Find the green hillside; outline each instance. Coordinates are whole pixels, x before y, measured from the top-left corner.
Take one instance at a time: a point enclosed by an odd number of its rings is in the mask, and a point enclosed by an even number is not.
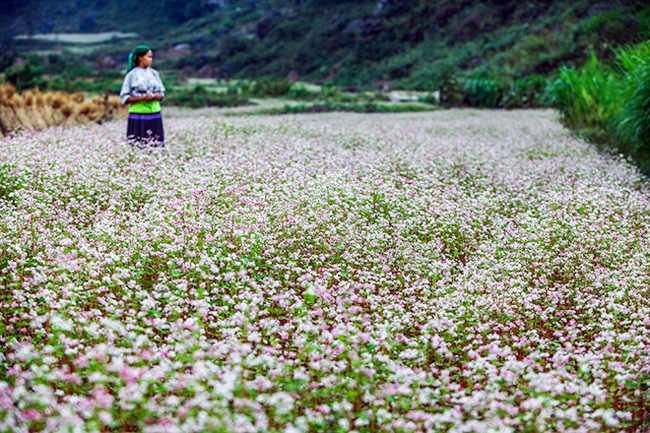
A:
[[[554,73],[560,65],[581,65],[593,50],[604,60],[613,56],[612,48],[622,44],[639,42],[650,37],[650,8],[641,1],[594,2],[580,0],[539,2],[489,1],[358,0],[354,1],[277,0],[111,1],[25,1],[9,0],[0,17],[0,23],[6,31],[1,41],[4,54],[0,67],[6,67],[15,55],[31,50],[48,51],[53,43],[11,39],[18,34],[119,31],[139,33],[140,38],[85,46],[75,54],[93,67],[99,54],[110,55],[120,66],[129,48],[135,43],[146,42],[155,48],[157,68],[177,71],[188,76],[222,77],[297,76],[303,80],[364,87],[389,83],[392,87],[432,89],[452,76],[495,77],[511,79]],[[55,47],[66,56],[66,43]]]

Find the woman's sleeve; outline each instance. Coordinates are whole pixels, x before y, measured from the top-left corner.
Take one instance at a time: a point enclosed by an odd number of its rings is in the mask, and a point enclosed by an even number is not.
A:
[[[156,70],[156,76],[160,89],[159,93],[160,93],[163,98],[164,98],[165,94],[165,88],[159,73]]]
[[[120,93],[120,97],[122,104],[126,105],[126,100],[131,96],[130,92],[131,88],[131,75],[127,74],[124,79],[122,87]]]

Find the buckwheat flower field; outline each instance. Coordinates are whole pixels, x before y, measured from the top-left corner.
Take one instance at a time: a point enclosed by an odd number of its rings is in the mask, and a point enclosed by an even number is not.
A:
[[[451,111],[431,113],[378,115],[327,114],[286,117],[167,117],[167,151],[137,152],[122,142],[124,122],[20,134],[0,139],[0,432],[7,432],[511,432],[648,432],[650,426],[650,207],[648,183],[625,160],[597,153],[592,146],[569,136],[551,111]]]

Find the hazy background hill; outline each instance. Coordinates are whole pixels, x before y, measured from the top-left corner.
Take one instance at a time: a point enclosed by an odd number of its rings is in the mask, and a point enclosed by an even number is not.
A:
[[[517,78],[551,74],[562,64],[581,64],[593,49],[602,59],[612,55],[612,47],[647,39],[650,34],[650,8],[642,1],[593,2],[580,0],[535,2],[509,1],[485,1],[357,0],[353,1],[313,0],[121,0],[4,0],[0,19],[3,30],[1,67],[6,68],[27,52],[38,52],[46,65],[57,62],[57,55],[92,68],[122,68],[128,51],[135,43],[146,43],[155,48],[157,68],[176,71],[185,76],[221,77],[292,77],[315,82],[331,81],[335,84],[360,87],[386,83],[403,88],[430,88],[451,75],[463,74],[481,77]],[[74,49],[67,44],[12,39],[18,35],[36,35],[44,33],[101,32],[107,31],[134,32],[140,36],[133,39],[118,39]]]

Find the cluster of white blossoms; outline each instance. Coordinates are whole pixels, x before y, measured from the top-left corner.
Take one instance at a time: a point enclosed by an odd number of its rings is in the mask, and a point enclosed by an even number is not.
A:
[[[215,432],[521,432],[646,431],[650,426],[650,190],[645,180],[625,160],[599,153],[561,128],[552,111],[450,111],[431,113],[379,115],[331,114],[278,117],[226,117],[166,118],[167,148],[150,152],[130,148],[123,142],[124,122],[20,134],[0,139],[0,432],[72,431]]]

